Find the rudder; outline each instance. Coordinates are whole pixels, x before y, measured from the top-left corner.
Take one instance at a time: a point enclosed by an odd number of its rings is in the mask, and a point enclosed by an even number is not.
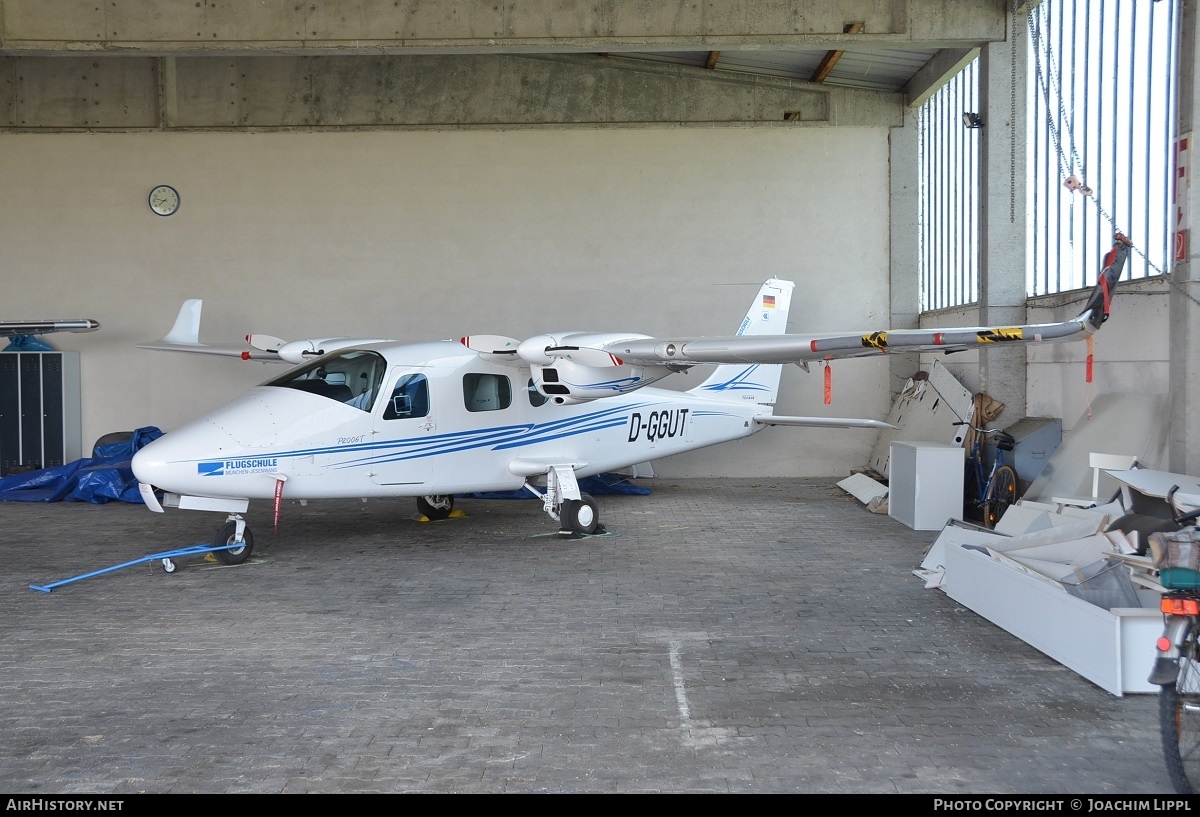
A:
[[[762,404],[774,404],[776,400],[783,364],[720,364],[703,383],[688,392],[734,402],[750,401]],[[739,327],[736,336],[773,335],[785,334],[794,283],[773,278],[764,282]]]

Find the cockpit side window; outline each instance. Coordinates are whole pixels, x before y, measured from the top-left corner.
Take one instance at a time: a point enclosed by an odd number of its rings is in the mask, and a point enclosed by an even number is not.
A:
[[[405,374],[400,377],[392,391],[390,400],[384,411],[383,420],[390,420],[423,417],[429,415],[429,399],[428,382],[425,376],[420,374]]]
[[[382,356],[373,351],[352,349],[324,355],[308,364],[267,381],[262,385],[294,389],[318,395],[367,412],[371,411],[387,366]]]
[[[472,373],[464,375],[463,382],[464,405],[471,412],[494,411],[508,408],[511,403],[512,395],[511,385],[508,377],[502,375],[486,373]]]

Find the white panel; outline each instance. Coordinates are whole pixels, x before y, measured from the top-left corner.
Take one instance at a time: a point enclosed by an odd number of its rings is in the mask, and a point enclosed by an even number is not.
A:
[[[1157,608],[1120,608],[1109,611],[1071,595],[1057,583],[1041,580],[1007,567],[982,552],[952,545],[946,549],[942,588],[947,595],[1116,696],[1129,692],[1158,692],[1159,688],[1147,681],[1156,655],[1155,642],[1162,629],[1162,617]]]

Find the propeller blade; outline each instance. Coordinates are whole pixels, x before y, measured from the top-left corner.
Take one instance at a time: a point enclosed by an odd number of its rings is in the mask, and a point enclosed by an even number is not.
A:
[[[286,341],[276,337],[264,334],[248,334],[246,338],[247,343],[253,348],[263,351],[276,352],[286,344]]]
[[[460,337],[460,343],[473,351],[488,354],[495,354],[516,355],[519,341],[510,337],[495,335],[476,335]]]

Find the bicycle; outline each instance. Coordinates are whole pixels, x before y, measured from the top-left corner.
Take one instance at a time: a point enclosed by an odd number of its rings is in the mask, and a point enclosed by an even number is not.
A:
[[[1172,785],[1178,794],[1193,794],[1200,785],[1200,528],[1183,526],[1200,517],[1200,508],[1180,515],[1173,498],[1179,487],[1174,485],[1166,496],[1173,520],[1182,529],[1172,532],[1156,532],[1149,535],[1148,544],[1164,590],[1160,605],[1164,620],[1164,631],[1157,641],[1158,653],[1148,682],[1160,686],[1159,705],[1159,724],[1164,758]]]
[[[968,421],[958,421],[953,425],[965,425],[977,433],[966,463],[966,482],[964,488],[964,504],[972,509],[985,528],[993,529],[1008,507],[1017,501],[1018,483],[1015,468],[1005,462],[1004,452],[1011,451],[1015,448],[1015,437],[1000,429],[987,429],[974,426]],[[983,450],[984,441],[990,437],[994,438],[996,450],[990,469],[985,472]]]

